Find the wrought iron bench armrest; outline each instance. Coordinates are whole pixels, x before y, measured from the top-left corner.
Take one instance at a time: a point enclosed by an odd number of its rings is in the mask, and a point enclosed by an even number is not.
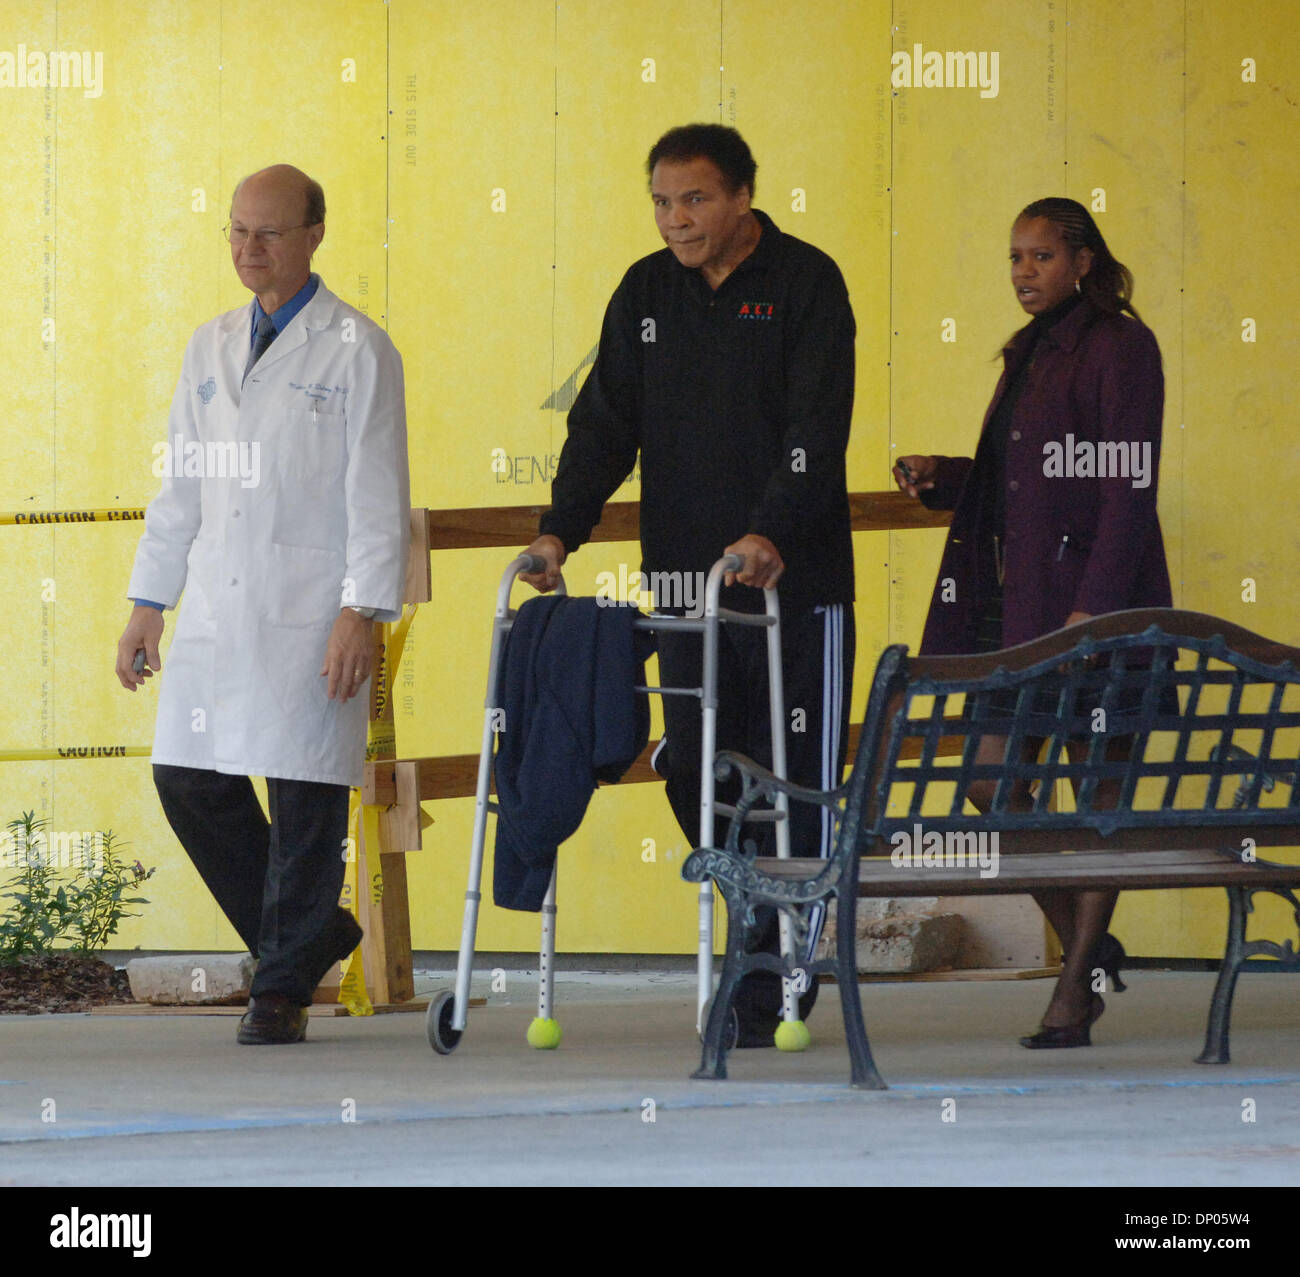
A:
[[[779,793],[784,793],[795,801],[827,807],[838,814],[846,789],[844,785],[832,790],[819,790],[799,785],[787,780],[782,780],[747,756],[734,751],[720,751],[715,760],[715,778],[724,781],[733,770],[741,775],[742,793],[729,824],[724,846],[727,851],[739,855],[739,833],[753,807],[764,798],[771,800]]]

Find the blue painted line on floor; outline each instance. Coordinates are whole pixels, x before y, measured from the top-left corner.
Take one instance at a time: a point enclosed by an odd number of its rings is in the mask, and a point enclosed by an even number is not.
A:
[[[1097,1081],[1066,1079],[1049,1083],[965,1085],[938,1083],[890,1083],[890,1089],[896,1091],[931,1094],[1015,1094],[1019,1095],[1047,1094],[1069,1090],[1122,1091],[1156,1088],[1160,1089],[1250,1087],[1286,1085],[1300,1085],[1300,1075],[1270,1078],[1150,1080],[1121,1079]]]
[[[355,1125],[506,1118],[599,1116],[640,1111],[648,1091],[661,1112],[707,1109],[737,1109],[831,1103],[866,1102],[864,1096],[915,1098],[934,1096],[1029,1096],[1089,1092],[1196,1089],[1239,1089],[1281,1086],[1300,1086],[1300,1075],[1228,1079],[1114,1080],[1092,1081],[1072,1079],[1041,1083],[950,1084],[946,1083],[893,1083],[887,1092],[862,1092],[834,1083],[722,1083],[715,1087],[700,1083],[709,1093],[657,1097],[653,1083],[628,1095],[589,1100],[556,1098],[463,1108],[432,1106],[411,1109],[367,1110],[362,1104]],[[95,1125],[50,1127],[35,1133],[0,1132],[0,1145],[55,1140],[89,1139],[147,1135],[219,1133],[341,1125],[339,1113],[298,1113],[230,1118],[170,1114]]]
[[[38,1134],[0,1135],[0,1145],[52,1140],[68,1140],[140,1135],[173,1134],[192,1134],[274,1128],[295,1128],[304,1126],[341,1124],[336,1113],[331,1117],[319,1115],[305,1115],[298,1117],[284,1115],[262,1118],[232,1119],[177,1116],[173,1118],[146,1118],[131,1122],[60,1129],[54,1126]]]

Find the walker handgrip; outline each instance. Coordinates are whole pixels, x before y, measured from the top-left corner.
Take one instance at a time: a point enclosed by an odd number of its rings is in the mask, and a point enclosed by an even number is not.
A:
[[[707,616],[716,613],[719,595],[725,574],[743,572],[745,564],[744,556],[732,553],[722,555],[711,567],[706,580],[705,591],[705,611]]]
[[[520,567],[517,574],[533,574],[545,572],[548,566],[547,561],[543,556],[523,554],[519,556]]]

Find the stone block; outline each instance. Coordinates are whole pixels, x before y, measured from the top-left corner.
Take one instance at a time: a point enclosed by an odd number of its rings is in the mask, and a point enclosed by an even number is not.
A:
[[[857,970],[863,973],[911,973],[949,969],[953,967],[961,946],[963,934],[962,917],[957,914],[906,912],[900,910],[872,909],[866,917],[857,918]],[[832,915],[827,922],[818,950],[818,957],[833,957],[837,923]],[[863,901],[864,904],[894,905],[898,902]]]
[[[136,1001],[160,1005],[239,1005],[247,1002],[256,963],[249,953],[239,954],[171,955],[131,960],[125,965],[132,993]]]

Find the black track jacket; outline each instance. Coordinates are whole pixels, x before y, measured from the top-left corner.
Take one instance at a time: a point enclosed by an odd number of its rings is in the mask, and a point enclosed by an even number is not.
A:
[[[643,572],[704,572],[733,541],[752,531],[773,541],[787,565],[779,587],[784,610],[853,600],[854,579],[845,465],[853,399],[855,322],[841,272],[829,255],[779,230],[767,215],[754,209],[763,231],[755,249],[713,292],[699,270],[681,266],[667,247],[631,266],[607,307],[596,361],[569,415],[567,436],[552,487],[552,507],[541,519],[539,532],[554,534],[570,554],[588,539],[605,503],[630,473],[640,450]],[[761,611],[761,591],[736,585],[723,593],[726,606]]]

